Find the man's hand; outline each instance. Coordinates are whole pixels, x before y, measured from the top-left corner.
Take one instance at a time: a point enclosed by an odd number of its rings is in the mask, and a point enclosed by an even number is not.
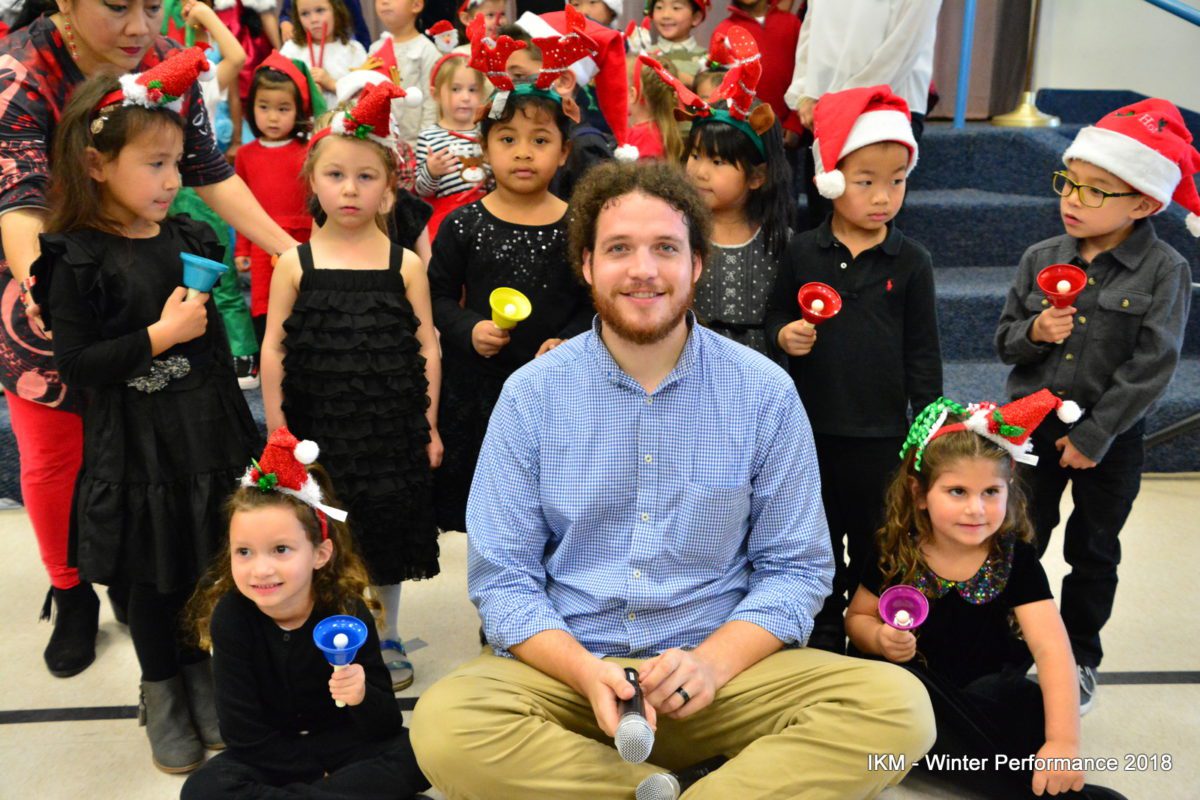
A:
[[[511,340],[508,332],[499,328],[490,320],[482,320],[472,329],[472,346],[482,357],[489,358],[497,354]]]
[[[597,659],[588,674],[580,678],[582,692],[591,704],[598,725],[607,736],[614,737],[619,723],[618,700],[631,700],[635,693],[634,688],[625,677],[624,668],[617,664]],[[656,715],[654,707],[646,703],[646,720],[652,728],[656,728]]]
[[[647,705],[673,719],[683,719],[702,710],[712,703],[718,690],[724,685],[725,681],[718,678],[716,668],[694,652],[673,648],[643,662],[639,671],[640,679]],[[676,690],[682,687],[688,699]]]
[[[899,630],[885,624],[880,624],[877,636],[878,647],[882,655],[893,663],[904,663],[911,660],[916,655],[916,639],[912,632]]]
[[[815,327],[801,319],[793,322],[781,328],[777,337],[777,342],[781,349],[790,356],[799,357],[805,356],[810,353],[815,343],[817,335]]]
[[[365,671],[361,664],[352,663],[339,670],[334,670],[329,681],[330,694],[335,701],[342,701],[348,706],[356,706],[363,702],[365,695]]]
[[[1082,469],[1092,469],[1098,464],[1080,452],[1070,441],[1068,436],[1064,436],[1055,441],[1056,448],[1061,451],[1060,466],[1067,468]]]
[[[1032,780],[1032,790],[1036,796],[1064,794],[1069,791],[1081,791],[1085,783],[1085,773],[1079,770],[1035,770]],[[1079,754],[1078,746],[1069,742],[1047,740],[1036,754],[1039,759],[1076,759]]]
[[[1041,312],[1035,320],[1029,331],[1029,337],[1032,342],[1053,343],[1060,342],[1068,337],[1072,332],[1074,323],[1073,317],[1076,312],[1076,308],[1072,306],[1060,309],[1053,307],[1048,308]]]

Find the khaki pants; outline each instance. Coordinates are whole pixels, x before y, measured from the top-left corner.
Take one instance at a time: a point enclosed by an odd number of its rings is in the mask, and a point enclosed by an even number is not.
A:
[[[687,799],[752,800],[771,798],[867,798],[900,781],[908,769],[868,769],[871,754],[903,754],[909,766],[930,748],[935,738],[934,718],[926,691],[914,677],[895,665],[838,656],[820,650],[796,649],[776,653],[729,681],[709,707],[683,721],[659,718],[653,753],[645,764],[626,764],[596,724],[589,702],[567,686],[518,661],[484,654],[461,666],[425,692],[414,711],[411,738],[420,766],[432,783],[451,800],[606,798],[630,800],[639,782],[657,771],[681,769],[722,753],[732,760],[685,793]],[[612,659],[615,664],[639,666],[641,659]]]

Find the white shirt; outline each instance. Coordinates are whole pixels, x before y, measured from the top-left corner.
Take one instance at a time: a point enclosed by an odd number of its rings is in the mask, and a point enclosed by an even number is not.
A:
[[[793,81],[785,95],[786,104],[795,110],[803,97],[818,99],[826,93],[881,84],[889,85],[894,93],[904,98],[913,113],[926,113],[937,21],[942,0],[809,0],[807,14],[798,39]]]
[[[419,35],[405,42],[397,42],[386,32],[370,49],[373,53],[383,46],[393,46],[396,61],[400,74],[402,88],[417,87],[423,95],[422,103],[417,107],[406,106],[403,99],[392,100],[392,115],[394,125],[400,138],[414,146],[421,131],[436,125],[438,114],[437,103],[429,83],[433,67],[442,54],[426,36]]]
[[[348,42],[326,41],[321,66],[335,82],[365,62],[367,58],[366,50],[357,40],[350,38]],[[298,45],[290,39],[280,48],[280,54],[287,58],[301,60],[312,70],[314,66],[307,45]],[[336,93],[321,89],[327,110],[332,110],[336,105]],[[313,42],[313,52],[318,58],[322,58],[321,45],[317,40]]]

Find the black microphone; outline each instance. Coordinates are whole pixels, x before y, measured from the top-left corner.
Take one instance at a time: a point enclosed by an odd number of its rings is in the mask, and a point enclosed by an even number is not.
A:
[[[645,761],[651,753],[654,743],[654,733],[645,716],[645,704],[637,670],[629,667],[624,668],[625,676],[634,689],[634,696],[628,700],[618,700],[618,708],[620,719],[615,735],[615,747],[624,760],[631,763],[640,763]]]
[[[728,759],[724,756],[719,755],[675,773],[669,772],[657,773],[646,778],[638,786],[636,792],[636,800],[676,800],[694,784],[726,763]]]

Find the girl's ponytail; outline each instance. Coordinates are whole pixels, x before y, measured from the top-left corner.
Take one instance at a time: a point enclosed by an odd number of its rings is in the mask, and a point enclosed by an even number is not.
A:
[[[677,96],[672,88],[651,68],[637,64],[634,69],[639,69],[640,91],[662,136],[667,162],[678,163],[683,158],[684,144],[674,113],[677,102]],[[678,71],[671,61],[664,58],[660,63],[669,74],[678,77]]]

